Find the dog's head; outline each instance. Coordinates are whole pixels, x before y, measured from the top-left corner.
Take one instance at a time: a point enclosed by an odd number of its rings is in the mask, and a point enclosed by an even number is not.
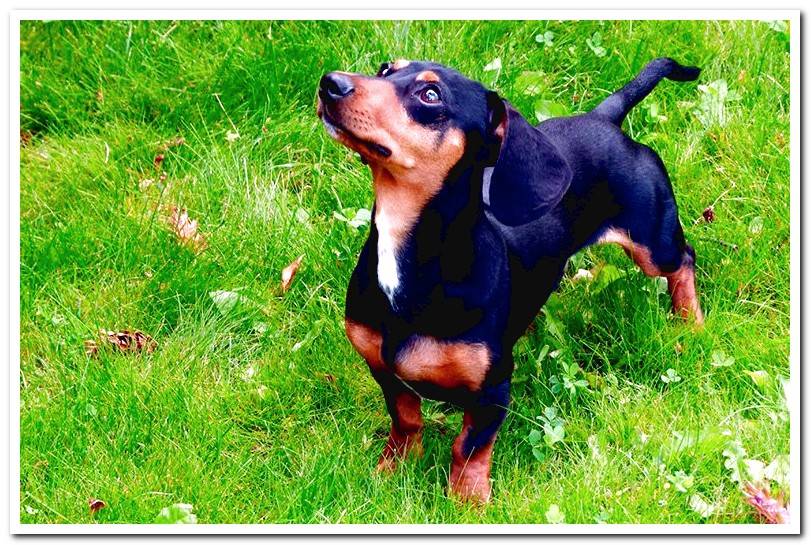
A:
[[[318,114],[331,136],[360,155],[375,173],[383,173],[391,183],[399,184],[430,197],[438,192],[454,167],[461,165],[493,167],[493,171],[487,171],[483,198],[501,222],[514,225],[527,222],[541,215],[559,200],[569,184],[571,173],[565,161],[551,142],[494,92],[453,70],[435,63],[400,60],[384,64],[374,77],[344,72],[331,72],[321,78],[318,91]]]

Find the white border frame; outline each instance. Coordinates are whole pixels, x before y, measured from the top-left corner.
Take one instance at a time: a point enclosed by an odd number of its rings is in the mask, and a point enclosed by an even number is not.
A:
[[[10,458],[10,526],[12,534],[393,534],[742,534],[800,534],[802,513],[800,472],[801,348],[801,271],[800,68],[801,27],[799,10],[481,10],[461,11],[439,10],[253,10],[227,11],[205,10],[94,10],[21,10],[11,12],[9,20],[10,84],[9,100],[10,194],[12,208],[8,226],[15,242],[19,242],[20,232],[20,153],[18,136],[20,124],[19,89],[20,22],[25,20],[54,19],[162,20],[177,19],[223,20],[278,19],[388,20],[392,19],[431,20],[435,19],[476,20],[540,20],[547,19],[580,20],[608,19],[617,20],[789,20],[791,25],[790,50],[790,369],[791,376],[790,415],[790,450],[792,505],[792,522],[788,525],[737,524],[619,524],[615,525],[579,524],[555,525],[533,524],[427,524],[409,525],[387,524],[219,524],[182,525],[127,524],[20,524],[20,388],[20,285],[20,265],[19,244],[11,244],[10,259],[15,268],[11,271],[12,291],[8,307],[17,312],[12,319],[11,340],[16,351],[10,359]]]

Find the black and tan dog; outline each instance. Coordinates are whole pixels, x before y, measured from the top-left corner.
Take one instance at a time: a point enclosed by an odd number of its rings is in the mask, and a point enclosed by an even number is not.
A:
[[[535,128],[494,92],[448,68],[434,63],[399,61],[384,64],[375,78],[337,71],[324,75],[318,89],[318,113],[331,136],[356,152],[371,167],[375,197],[372,226],[349,284],[346,303],[346,333],[381,387],[392,421],[390,436],[379,461],[379,469],[391,469],[408,450],[421,451],[421,397],[450,401],[464,408],[463,428],[453,444],[449,491],[464,498],[485,501],[490,497],[490,463],[495,437],[507,411],[513,367],[512,348],[561,279],[568,257],[592,243],[619,243],[647,275],[666,277],[675,312],[700,324],[703,319],[696,294],[694,276],[695,254],[684,238],[668,174],[657,153],[625,136],[620,127],[625,115],[664,78],[679,81],[695,80],[700,70],[663,58],[650,62],[636,78],[585,115],[546,120]]]

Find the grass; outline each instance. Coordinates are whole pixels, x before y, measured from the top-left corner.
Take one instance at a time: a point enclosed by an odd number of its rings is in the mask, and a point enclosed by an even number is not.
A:
[[[23,523],[150,523],[168,504],[191,503],[200,523],[546,523],[549,507],[556,503],[568,523],[745,523],[757,521],[725,464],[724,450],[737,438],[750,457],[768,462],[789,450],[789,428],[779,378],[789,376],[789,31],[758,22],[669,21],[397,22],[100,22],[56,21],[21,23],[21,510]],[[739,98],[713,104],[724,111],[725,125],[695,115],[705,94],[693,83],[664,82],[628,119],[625,130],[658,151],[671,173],[687,237],[698,253],[698,281],[707,321],[698,333],[669,315],[667,298],[614,247],[591,248],[577,256],[562,286],[517,348],[513,405],[494,452],[494,502],[481,512],[445,497],[451,443],[462,421],[457,409],[428,401],[425,455],[386,478],[372,472],[389,424],[379,389],[343,335],[344,289],[369,227],[354,228],[334,216],[372,207],[369,172],[352,154],[329,139],[314,113],[314,90],[321,73],[335,69],[370,72],[388,58],[427,58],[448,64],[493,87],[530,118],[540,97],[569,112],[586,111],[629,79],[648,59],[666,55],[703,68],[700,85],[723,79]],[[101,330],[140,329],[159,343],[152,354],[86,353],[83,344]],[[201,253],[179,242],[165,220],[168,205],[186,207],[209,244]],[[554,406],[566,432],[562,440],[545,447],[539,415]],[[304,262],[288,293],[279,291],[280,271],[302,253]],[[209,294],[218,290],[237,291],[232,310],[218,308]],[[708,518],[689,507],[694,493],[716,507]],[[571,280],[577,268],[604,270],[592,283]],[[671,484],[682,471],[693,479],[686,493]],[[91,515],[87,501],[102,498],[107,507]],[[551,388],[567,374],[574,392]],[[534,38],[548,29],[555,34],[549,47]],[[766,371],[767,379],[759,386],[747,372]],[[710,204],[716,216],[712,224],[700,218]],[[539,83],[536,95],[526,94],[526,79]],[[498,56],[501,70],[483,70]],[[715,366],[724,355],[734,360],[730,366]],[[179,134],[185,143],[164,149]]]

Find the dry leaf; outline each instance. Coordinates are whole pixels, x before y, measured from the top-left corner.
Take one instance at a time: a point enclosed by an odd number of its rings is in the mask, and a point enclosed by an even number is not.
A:
[[[139,182],[139,189],[142,191],[146,190],[149,187],[153,184],[154,184],[154,180],[150,179],[146,178],[148,179],[144,179]]]
[[[744,494],[748,503],[754,507],[759,518],[764,522],[770,524],[790,524],[790,514],[788,509],[781,494],[776,497],[771,497],[768,485],[763,485],[761,488],[750,483],[746,483],[744,489]]]
[[[165,158],[163,154],[157,154],[154,158],[153,162],[156,168],[160,168]]]
[[[233,131],[228,131],[226,135],[226,140],[230,143],[232,143],[240,137],[240,133]]]
[[[91,514],[95,514],[100,510],[106,507],[106,503],[103,500],[94,498],[89,498],[88,502]]]
[[[202,234],[197,232],[198,224],[196,220],[191,220],[188,215],[186,209],[179,209],[175,206],[171,206],[171,215],[169,219],[169,223],[174,232],[181,242],[189,244],[198,251],[204,250],[206,246],[206,241]]]
[[[281,274],[281,288],[283,293],[288,291],[299,268],[303,259],[304,255],[301,255],[297,258],[286,267],[283,270]]]
[[[100,332],[102,339],[106,340],[108,343],[122,351],[126,351],[139,352],[143,351],[150,353],[154,351],[158,344],[148,335],[138,330],[133,331],[123,330],[118,332],[101,330]]]
[[[96,356],[98,352],[98,344],[93,340],[84,340],[84,346],[86,355],[92,357]]]
[[[777,132],[774,137],[774,141],[777,146],[781,148],[785,146],[786,142],[785,137],[782,132]]]
[[[20,132],[20,142],[22,147],[24,147],[28,146],[33,136],[33,134],[29,131],[25,131],[21,129]]]
[[[102,90],[100,89],[99,89],[96,94],[96,100],[100,103],[104,103],[104,95]]]
[[[572,277],[572,282],[577,282],[582,280],[586,280],[590,281],[593,280],[594,276],[592,272],[588,270],[580,268]]]
[[[160,146],[160,150],[166,151],[171,148],[180,146],[185,143],[185,139],[181,136],[178,136],[165,142]]]

